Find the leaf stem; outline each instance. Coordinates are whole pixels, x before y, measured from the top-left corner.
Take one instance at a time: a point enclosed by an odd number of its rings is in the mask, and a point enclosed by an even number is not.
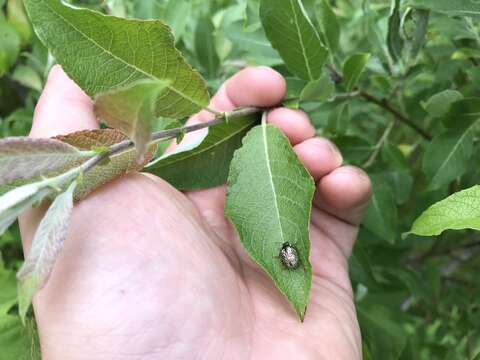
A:
[[[204,109],[211,113],[217,116],[221,116],[223,113],[216,110],[210,107],[207,107]]]
[[[213,126],[225,123],[233,120],[242,118],[246,116],[258,114],[266,110],[265,108],[251,107],[247,107],[234,110],[230,112],[220,113],[212,120],[188,126],[184,126],[177,128],[165,130],[153,133],[149,145],[153,145],[162,140],[173,139],[180,135],[196,131]],[[86,172],[103,160],[109,157],[117,154],[129,149],[135,145],[132,140],[125,140],[113,145],[105,152],[90,159],[82,165],[81,172]]]
[[[354,90],[358,95],[362,97],[366,100],[380,107],[389,112],[399,121],[410,127],[427,140],[432,140],[433,137],[431,133],[417,125],[416,123],[390,104],[388,100],[384,98],[379,98],[357,87]],[[336,83],[341,83],[343,80],[343,76],[335,70],[333,66],[327,64],[327,69],[329,70],[332,81]]]

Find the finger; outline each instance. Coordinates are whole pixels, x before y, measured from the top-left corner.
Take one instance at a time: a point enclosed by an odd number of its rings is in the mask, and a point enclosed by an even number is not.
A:
[[[209,107],[219,111],[230,111],[240,107],[252,106],[265,107],[269,107],[279,104],[285,96],[286,89],[286,85],[285,81],[281,75],[273,69],[266,67],[251,67],[242,70],[225,82],[211,100]],[[207,110],[203,110],[189,119],[186,125],[192,125],[210,120],[214,118],[213,114]],[[182,146],[193,143],[205,136],[207,129],[190,133],[185,136],[182,142]],[[172,152],[177,146],[174,141],[167,151]]]
[[[93,111],[93,104],[91,100],[81,89],[78,85],[67,76],[60,66],[55,65],[50,72],[47,83],[36,107],[30,136],[38,138],[41,137],[50,137],[62,134],[66,134],[80,130],[95,129],[99,127]]]
[[[307,114],[300,110],[296,110],[285,108],[279,108],[270,112],[267,119],[268,123],[272,124],[280,128],[290,141],[293,146],[307,139],[312,138],[315,134],[315,129],[311,123]]]
[[[364,210],[370,198],[371,192],[371,183],[367,174],[362,170],[356,167],[350,166],[343,166],[333,171],[319,181],[314,200],[314,205],[334,216],[352,225],[356,226],[361,222]]]
[[[226,81],[211,100],[210,107],[218,111],[230,111],[236,108],[249,106],[268,107],[279,104],[285,96],[286,88],[286,83],[283,77],[277,72],[271,68],[260,66],[262,67],[250,67],[242,70]],[[191,121],[206,121],[212,119],[214,115],[206,110],[192,117]]]
[[[315,138],[308,139],[294,146],[294,150],[299,158],[316,182],[342,165],[343,159],[337,147],[330,141],[324,138],[317,137]]]

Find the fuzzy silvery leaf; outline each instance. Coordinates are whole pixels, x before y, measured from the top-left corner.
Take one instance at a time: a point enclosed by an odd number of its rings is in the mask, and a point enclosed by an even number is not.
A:
[[[43,199],[51,194],[55,191],[54,189],[44,185],[44,182],[34,183],[18,187],[8,192],[0,197],[0,234],[1,236],[22,212],[29,208],[34,204],[39,202]]]
[[[54,171],[80,159],[84,159],[88,156],[93,156],[88,152],[80,151],[75,147],[55,139],[36,139],[24,137],[12,137],[0,140],[0,185],[20,179],[27,179]]]
[[[46,283],[49,277],[67,236],[69,223],[73,206],[73,194],[77,184],[75,180],[65,192],[59,195],[51,205],[41,222],[36,232],[28,255],[23,265],[17,274],[18,284],[19,308],[19,314],[24,322],[26,313],[36,292],[40,290]]]

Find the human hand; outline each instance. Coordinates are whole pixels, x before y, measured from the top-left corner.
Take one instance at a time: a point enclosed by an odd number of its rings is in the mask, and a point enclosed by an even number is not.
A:
[[[224,215],[225,187],[181,193],[159,178],[144,174],[131,174],[103,186],[75,206],[68,238],[47,285],[35,297],[34,306],[40,337],[43,359],[133,359],[361,359],[361,341],[348,273],[348,260],[370,192],[370,180],[360,169],[342,165],[341,153],[327,140],[318,137],[304,112],[280,108],[269,113],[268,121],[281,129],[291,141],[295,151],[317,182],[310,232],[312,247],[311,258],[313,277],[309,304],[304,323],[299,322],[298,317],[267,275],[250,259],[242,248],[236,231]],[[91,100],[56,66],[52,71],[35,113],[31,137],[48,137],[80,130],[98,128]],[[243,106],[275,106],[285,95],[285,80],[273,70],[262,67],[245,69],[226,82],[212,100],[211,107],[224,112]],[[20,221],[24,245],[27,253],[36,228],[45,210],[37,207],[23,216]],[[191,118],[191,122],[206,121],[210,114],[203,112]]]

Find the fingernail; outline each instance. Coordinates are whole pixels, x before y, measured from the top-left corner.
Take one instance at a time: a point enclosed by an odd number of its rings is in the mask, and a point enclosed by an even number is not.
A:
[[[339,149],[338,148],[332,141],[328,140],[327,141],[328,143],[332,153],[335,157],[338,162],[339,167],[341,164],[342,166],[343,161],[343,157]]]

